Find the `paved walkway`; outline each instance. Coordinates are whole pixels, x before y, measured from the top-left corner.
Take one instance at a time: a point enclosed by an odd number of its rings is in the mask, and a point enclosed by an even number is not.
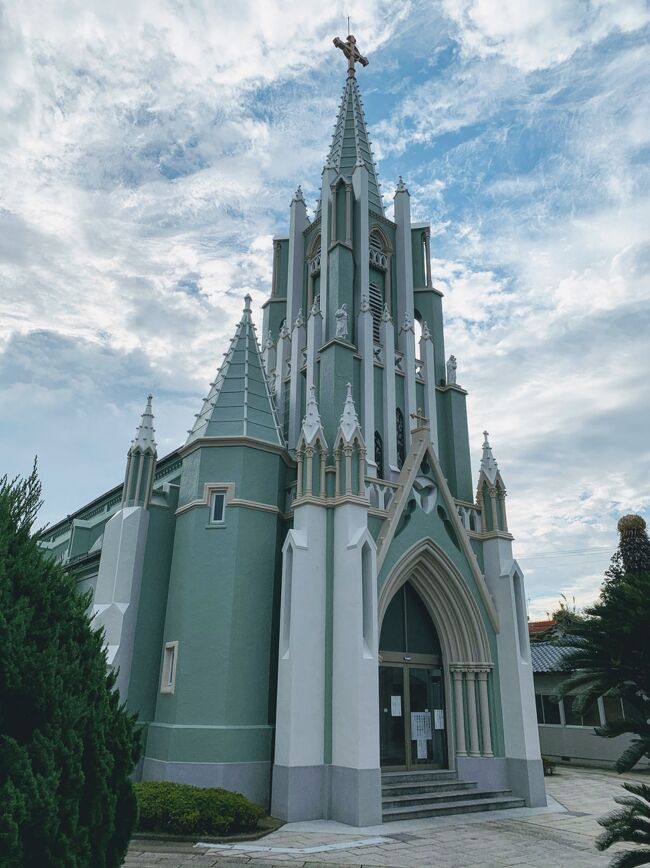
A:
[[[446,868],[525,866],[529,868],[591,868],[608,865],[612,853],[598,853],[593,844],[601,829],[596,820],[614,808],[613,796],[621,792],[622,778],[611,772],[560,767],[555,776],[546,779],[549,807],[540,809],[514,809],[503,811],[397,822],[361,829],[333,822],[321,821],[288,824],[258,841],[236,845],[155,844],[143,841],[133,842],[125,863],[128,868],[194,868],[245,865],[249,868],[270,868],[274,866],[319,866],[344,865],[355,867],[378,866],[389,868],[420,868],[425,865]]]

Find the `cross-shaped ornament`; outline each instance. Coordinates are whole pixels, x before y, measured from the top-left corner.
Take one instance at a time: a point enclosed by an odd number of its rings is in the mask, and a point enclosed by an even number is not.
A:
[[[423,413],[422,408],[417,408],[417,412],[411,412],[410,417],[414,419],[418,428],[427,427],[429,420],[425,417]]]
[[[361,55],[356,45],[356,38],[350,33],[345,41],[336,36],[332,42],[336,47],[342,50],[348,62],[348,77],[355,76],[355,63],[360,63],[363,67],[367,66],[369,62],[367,58]]]

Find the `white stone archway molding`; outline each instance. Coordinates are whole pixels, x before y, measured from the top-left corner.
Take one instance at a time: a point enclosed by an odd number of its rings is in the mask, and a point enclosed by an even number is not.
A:
[[[487,633],[477,605],[463,577],[445,553],[430,539],[426,538],[413,545],[396,563],[385,580],[378,597],[378,619],[380,628],[389,604],[394,595],[405,582],[409,581],[424,602],[440,638],[445,665],[453,680],[453,698],[455,729],[455,751],[457,756],[493,756],[488,694],[488,679],[493,666]],[[466,722],[469,735],[469,746],[466,737]]]

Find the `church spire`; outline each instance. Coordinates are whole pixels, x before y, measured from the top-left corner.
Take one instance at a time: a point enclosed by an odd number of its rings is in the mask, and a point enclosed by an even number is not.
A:
[[[246,294],[243,314],[222,364],[192,428],[189,432],[187,444],[204,437],[221,437],[246,436],[285,446],[267,379],[251,316],[251,296]]]
[[[157,454],[157,450],[153,425],[152,396],[149,394],[146,406],[134,439],[128,451],[126,472],[122,500],[122,506],[147,506],[151,497]]]
[[[493,455],[491,446],[488,439],[489,435],[487,431],[484,431],[484,441],[482,449],[482,456],[480,468],[492,485],[494,485],[499,471],[497,463]]]
[[[359,62],[365,67],[369,61],[359,53],[354,36],[350,35],[345,41],[335,37],[334,44],[341,49],[348,60],[348,74],[344,88],[332,142],[325,166],[326,169],[332,169],[339,175],[350,178],[357,165],[364,165],[368,172],[368,196],[370,207],[380,214],[385,215],[378,180],[378,175],[370,145],[361,96],[355,74],[354,63]]]

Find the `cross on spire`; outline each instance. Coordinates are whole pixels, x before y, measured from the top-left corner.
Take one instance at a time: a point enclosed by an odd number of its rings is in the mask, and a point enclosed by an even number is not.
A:
[[[356,40],[353,34],[348,34],[346,41],[336,36],[333,40],[333,44],[338,48],[341,49],[348,62],[348,77],[355,77],[355,63],[360,63],[363,67],[367,66],[369,62],[367,58],[360,53],[356,45]]]

